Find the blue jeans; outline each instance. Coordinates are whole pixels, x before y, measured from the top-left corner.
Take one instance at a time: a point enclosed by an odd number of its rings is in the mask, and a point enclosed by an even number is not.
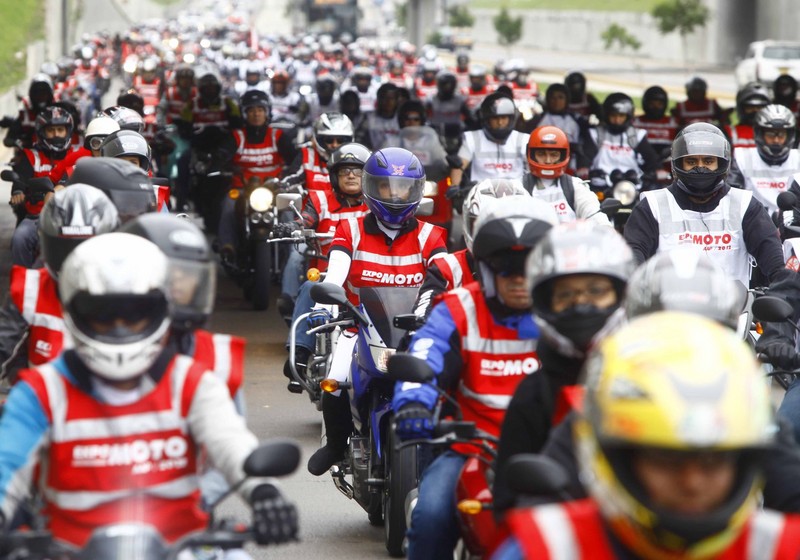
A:
[[[292,320],[296,320],[299,315],[309,312],[314,307],[315,303],[310,295],[310,291],[315,282],[306,281],[300,285],[295,304]],[[300,346],[312,352],[315,347],[315,335],[306,333],[308,327],[304,321],[299,324],[296,334],[296,346]],[[289,340],[287,337],[287,349],[289,345]]]
[[[305,242],[296,246],[291,245],[288,252],[288,257],[285,264],[281,280],[282,284],[282,293],[290,295],[293,298],[297,298],[301,285],[305,281],[300,279],[305,277],[305,272],[304,268],[305,262],[304,253],[306,250]]]
[[[466,460],[464,457],[451,451],[447,451],[435,459],[424,471],[420,483],[417,503],[412,513],[411,526],[408,531],[408,556],[409,560],[452,558],[454,548],[459,538],[459,526],[456,514],[455,493],[460,472]]]
[[[796,441],[800,442],[800,376],[790,383],[790,385],[778,409],[778,415],[791,423],[793,435]]]

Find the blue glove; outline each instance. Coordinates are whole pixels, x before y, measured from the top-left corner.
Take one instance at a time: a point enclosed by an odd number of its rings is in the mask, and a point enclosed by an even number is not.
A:
[[[404,406],[399,409],[395,416],[395,431],[399,438],[403,440],[412,439],[425,439],[429,438],[433,435],[434,425],[432,412],[422,404],[418,403],[412,403]]]
[[[307,317],[306,321],[309,328],[313,328],[324,325],[329,322],[332,318],[331,313],[326,309],[314,309],[308,317]]]
[[[280,544],[297,540],[298,526],[298,514],[295,506],[286,500],[278,489],[271,484],[263,484],[258,486],[253,490],[250,500],[253,511],[253,533],[257,543],[263,545]]]

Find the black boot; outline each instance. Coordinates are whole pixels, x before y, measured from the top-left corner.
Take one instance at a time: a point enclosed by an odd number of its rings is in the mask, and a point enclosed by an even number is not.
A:
[[[348,393],[344,392],[338,397],[325,392],[322,396],[322,409],[327,441],[326,445],[317,450],[308,460],[308,469],[310,473],[316,476],[324,474],[337,462],[343,459],[347,445],[347,441],[353,429]]]
[[[300,376],[305,378],[310,357],[311,357],[311,351],[298,345],[295,349],[295,368]],[[289,379],[287,389],[292,393],[298,394],[302,393],[302,386],[296,381],[295,381],[291,371],[291,364],[289,358],[286,359],[283,370],[284,375]]]

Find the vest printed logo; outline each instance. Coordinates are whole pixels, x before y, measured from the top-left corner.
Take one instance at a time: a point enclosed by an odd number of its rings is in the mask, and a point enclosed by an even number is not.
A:
[[[513,163],[493,163],[489,162],[484,164],[484,169],[491,169],[503,171],[511,171],[513,168]]]
[[[35,351],[36,353],[46,357],[50,357],[52,352],[52,344],[46,341],[42,340],[37,340],[35,346]]]
[[[420,286],[425,276],[420,272],[413,274],[391,273],[387,273],[379,271],[362,270],[362,280],[369,282],[385,284]]]
[[[328,175],[318,174],[320,173],[315,173],[313,177],[313,181],[316,182],[330,183],[330,178]]]
[[[480,374],[493,377],[500,377],[520,375],[529,375],[536,371],[540,368],[540,363],[536,357],[528,357],[523,359],[496,360],[486,359],[482,359],[480,366]]]
[[[678,242],[682,244],[690,244],[703,246],[703,249],[707,251],[716,250],[722,251],[727,250],[731,250],[732,235],[728,233],[717,234],[687,233],[683,233],[678,236]]]
[[[564,201],[560,201],[555,203],[554,204],[554,208],[557,214],[561,216],[565,215],[567,214],[568,204]]]
[[[139,439],[122,443],[77,445],[73,448],[72,459],[72,466],[78,468],[95,468],[128,466],[132,467],[131,474],[136,475],[154,472],[186,468],[188,461],[187,455],[189,446],[184,436],[172,436],[167,438],[157,438],[150,440]]]
[[[786,190],[787,186],[785,181],[774,181],[767,179],[763,179],[759,180],[756,180],[756,188],[761,189],[771,189]]]

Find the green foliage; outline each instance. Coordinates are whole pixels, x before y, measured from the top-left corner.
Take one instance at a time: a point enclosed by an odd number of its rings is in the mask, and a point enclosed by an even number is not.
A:
[[[475,24],[475,19],[466,5],[458,5],[452,7],[448,10],[449,16],[449,24],[453,27],[471,27]]]
[[[0,17],[0,35],[3,39],[0,48],[0,92],[5,91],[25,78],[26,64],[26,51],[27,45],[43,37],[44,31],[44,0],[0,0],[0,14],[4,14],[8,17]]]
[[[511,9],[569,10],[618,11],[623,11],[643,13],[650,13],[654,7],[662,0],[605,0],[601,2],[597,0],[504,0],[504,4]],[[470,0],[468,5],[472,8],[496,8],[499,0]]]
[[[502,45],[510,46],[519,41],[522,35],[522,17],[513,18],[509,13],[507,8],[504,6],[498,15],[493,18],[493,23],[498,35],[498,42]]]
[[[693,32],[695,28],[705,26],[710,16],[708,8],[699,0],[665,0],[654,7],[651,13],[653,17],[657,22],[660,33],[665,34],[676,31],[684,38]]]
[[[438,47],[442,45],[442,36],[440,32],[434,29],[428,36],[425,43],[431,44]]]
[[[636,52],[641,46],[641,42],[633,35],[628,32],[627,29],[615,23],[613,23],[600,35],[604,42],[605,49],[609,51],[616,42],[621,50],[629,47]]]
[[[395,18],[396,22],[399,27],[405,27],[407,24],[407,17],[408,11],[407,2],[403,2],[395,4]]]

